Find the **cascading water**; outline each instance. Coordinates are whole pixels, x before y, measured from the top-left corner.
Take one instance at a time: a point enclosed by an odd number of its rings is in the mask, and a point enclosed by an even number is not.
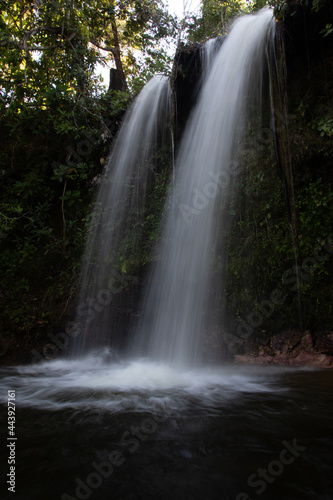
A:
[[[148,82],[134,102],[127,114],[101,180],[97,198],[93,209],[81,276],[79,303],[76,318],[79,334],[74,345],[74,354],[79,355],[94,347],[108,344],[112,335],[112,299],[119,290],[123,277],[115,269],[121,255],[126,254],[126,248],[122,247],[124,239],[133,226],[139,221],[146,201],[146,190],[149,177],[155,164],[158,144],[158,136],[162,129],[166,129],[170,115],[170,88],[168,78],[158,75]]]
[[[207,78],[211,68],[214,59],[219,49],[226,38],[226,36],[221,36],[221,37],[210,39],[202,46],[201,51],[202,75],[203,76],[202,80]]]
[[[332,475],[327,474],[333,444],[332,393],[333,372],[291,368],[224,366],[200,368],[202,335],[209,327],[210,300],[217,293],[213,285],[216,272],[215,253],[221,255],[221,233],[225,231],[226,218],[221,207],[228,199],[228,188],[238,171],[237,150],[245,128],[247,104],[254,90],[260,92],[264,47],[268,34],[273,34],[273,21],[269,11],[237,21],[216,57],[203,83],[200,101],[190,120],[175,168],[174,188],[167,203],[161,246],[156,250],[159,260],[151,277],[151,285],[146,294],[146,307],[133,362],[110,363],[108,359],[90,352],[76,359],[60,359],[35,365],[1,367],[0,422],[7,431],[7,445],[0,447],[0,461],[4,466],[2,498],[20,500],[127,499],[191,500],[196,499],[222,500],[254,498],[264,492],[270,500],[332,499]],[[82,331],[76,338],[77,353],[93,346],[111,333],[110,297],[117,289],[119,258],[124,252],[124,236],[144,207],[147,181],[154,155],[159,118],[164,129],[169,113],[169,87],[167,79],[157,78],[148,83],[127,116],[104,175],[94,210],[81,281],[81,294],[77,320]],[[137,359],[148,352],[152,359]]]
[[[202,353],[203,334],[212,327],[207,307],[216,294],[213,286],[215,254],[221,243],[221,232],[226,221],[221,206],[227,203],[232,180],[240,170],[237,159],[239,146],[244,134],[249,98],[262,90],[261,83],[265,61],[265,46],[268,36],[274,35],[274,24],[271,11],[265,10],[256,15],[246,16],[237,19],[211,66],[210,73],[204,83],[198,103],[188,122],[176,164],[176,176],[172,195],[176,201],[176,208],[166,212],[163,222],[163,240],[158,249],[159,259],[151,278],[151,283],[146,295],[146,305],[142,325],[135,347],[135,353],[143,352],[153,359],[162,360],[182,367],[199,366],[203,360]]]

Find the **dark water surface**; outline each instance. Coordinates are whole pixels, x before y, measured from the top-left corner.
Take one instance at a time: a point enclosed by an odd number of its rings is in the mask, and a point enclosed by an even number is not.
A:
[[[294,369],[248,368],[235,366],[197,371],[176,370],[164,365],[141,360],[126,364],[108,365],[99,358],[88,358],[79,362],[60,361],[36,366],[2,368],[0,374],[2,386],[1,395],[1,498],[20,500],[86,499],[99,500],[230,500],[277,499],[282,500],[333,499],[333,371]],[[16,493],[8,492],[5,475],[8,471],[7,392],[15,389],[16,417]]]

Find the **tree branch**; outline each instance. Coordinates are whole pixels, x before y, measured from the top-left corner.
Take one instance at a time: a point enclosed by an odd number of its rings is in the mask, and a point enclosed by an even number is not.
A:
[[[96,40],[92,39],[90,39],[90,43],[91,43],[98,48],[102,50],[104,50],[110,52],[116,57],[117,53],[116,49],[114,47],[106,46],[101,46]]]
[[[55,28],[41,27],[25,32],[21,41],[17,41],[12,39],[8,39],[1,42],[0,46],[5,46],[25,50],[26,54],[31,51],[41,51],[64,46],[68,43],[72,45],[71,42],[77,33],[73,32],[66,36],[64,41],[57,43],[53,45],[43,46],[39,46],[35,45],[29,46],[28,41],[31,36],[37,33],[42,30],[57,34],[63,35],[60,28]]]

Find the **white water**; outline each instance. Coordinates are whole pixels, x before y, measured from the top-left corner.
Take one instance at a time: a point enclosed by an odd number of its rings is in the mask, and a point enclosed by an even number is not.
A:
[[[3,368],[0,375],[3,389],[0,403],[6,403],[7,389],[16,389],[16,405],[51,410],[90,410],[103,409],[115,414],[130,411],[166,412],[168,416],[186,411],[191,404],[214,414],[214,409],[244,393],[280,392],[284,390],[280,383],[280,376],[287,371],[282,369],[251,367],[229,367],[200,370],[178,370],[166,364],[142,359],[127,363],[110,364],[102,354],[91,354],[76,360],[58,360],[31,366],[21,366],[13,368]]]
[[[126,250],[120,246],[133,225],[139,221],[146,201],[146,190],[148,179],[155,165],[155,158],[159,135],[167,126],[170,114],[170,90],[168,78],[158,75],[148,82],[137,97],[127,113],[100,183],[97,199],[92,213],[89,234],[82,266],[79,303],[76,320],[79,326],[80,335],[76,339],[75,354],[81,354],[90,348],[99,344],[104,345],[112,338],[112,301],[127,278],[115,271],[115,264],[121,255],[125,256]]]
[[[202,46],[201,51],[202,70],[203,74],[203,80],[206,79],[209,73],[214,59],[218,51],[226,37],[225,36],[218,38],[210,39]]]
[[[137,345],[136,361],[110,364],[111,353],[106,351],[72,360],[60,360],[37,365],[1,368],[0,403],[8,410],[7,390],[15,390],[19,436],[17,443],[18,499],[88,498],[92,494],[101,500],[112,498],[250,498],[242,489],[252,494],[257,466],[268,465],[272,485],[264,483],[270,498],[303,499],[313,492],[316,499],[329,499],[332,486],[327,474],[332,444],[329,410],[330,392],[326,372],[317,381],[305,378],[286,380],[285,374],[299,370],[282,368],[225,366],[218,368],[188,368],[200,362],[201,331],[210,324],[203,315],[212,285],[211,274],[216,234],[221,230],[220,205],[227,196],[228,177],[237,174],[226,168],[237,160],[237,143],[242,137],[246,105],[251,85],[259,87],[265,34],[271,27],[271,17],[266,13],[237,22],[232,33],[239,32],[240,39],[230,44],[230,55],[219,52],[218,61],[232,65],[224,71],[214,66],[203,96],[212,95],[206,111],[202,104],[193,116],[176,169],[174,197],[179,209],[176,219],[166,214],[166,229],[161,254],[166,264],[157,266],[148,298],[150,301],[141,340]],[[136,161],[145,135],[139,135],[150,122],[151,114],[166,100],[157,93],[170,94],[164,83],[161,87],[152,82],[156,100],[143,95],[143,115],[138,114],[130,144],[124,128],[108,167],[115,172],[104,177],[96,207],[86,258],[90,262],[84,273],[80,312],[93,301],[107,313],[102,320],[88,321],[91,311],[78,315],[85,335],[82,347],[94,344],[95,335],[110,335],[108,291],[112,290],[113,283],[109,273],[123,234],[117,227],[128,228],[127,207],[144,201],[145,174],[141,172],[133,185],[138,165]],[[286,468],[283,478],[277,478],[275,463],[286,440],[293,447],[297,441],[299,450],[296,464]],[[101,466],[115,451],[126,465],[114,469],[112,476],[96,473],[96,462]],[[152,359],[139,358],[138,350],[147,346],[146,338]],[[128,197],[133,186],[142,196]],[[104,198],[110,202],[107,207],[98,206]],[[112,214],[108,209],[119,204],[120,208]],[[4,448],[4,464],[8,459],[9,450]],[[125,130],[131,128],[131,122],[125,121]]]
[[[214,270],[216,254],[223,245],[221,234],[226,221],[221,207],[228,202],[230,185],[240,170],[237,159],[239,146],[244,134],[249,99],[261,92],[261,83],[265,61],[265,44],[268,37],[273,35],[274,23],[271,10],[264,10],[255,15],[244,16],[236,20],[228,36],[211,65],[210,73],[205,81],[198,103],[189,120],[176,164],[176,173],[172,195],[176,205],[174,210],[165,211],[163,240],[158,249],[159,259],[152,275],[147,293],[143,322],[134,351],[146,353],[152,360],[162,360],[182,367],[201,366],[203,351],[203,334],[208,332],[212,326],[208,309],[216,294],[214,286]]]

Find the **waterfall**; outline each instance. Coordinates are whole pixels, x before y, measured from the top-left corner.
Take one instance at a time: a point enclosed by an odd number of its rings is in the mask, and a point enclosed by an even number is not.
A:
[[[226,211],[221,208],[227,206],[230,193],[230,187],[240,170],[238,151],[245,132],[248,104],[262,89],[262,78],[265,61],[265,45],[268,37],[274,35],[274,23],[271,11],[265,9],[254,15],[243,16],[235,21],[227,37],[210,66],[209,75],[204,80],[198,102],[188,121],[176,163],[173,192],[174,208],[164,210],[162,237],[157,249],[158,261],[151,275],[145,297],[145,307],[142,323],[134,342],[134,352],[183,367],[201,366],[203,359],[203,348],[204,336],[213,327],[209,311],[218,291],[214,285],[217,257],[223,245],[221,238],[227,223]],[[169,200],[167,207],[173,206]]]
[[[148,181],[155,165],[158,145],[158,137],[167,126],[170,118],[170,92],[169,79],[158,74],[147,83],[135,100],[127,113],[99,184],[99,189],[91,217],[90,228],[83,261],[80,284],[80,289],[76,320],[78,334],[73,349],[75,355],[82,354],[90,348],[115,342],[115,336],[112,330],[112,302],[126,280],[126,275],[121,272],[121,259],[127,252],[124,240],[133,227],[139,233],[140,220],[146,202]]]
[[[210,39],[202,46],[201,51],[202,75],[202,79],[206,78],[210,71],[211,66],[215,56],[222,44],[226,38],[225,34],[224,36],[218,37],[219,38]]]
[[[202,79],[198,101],[188,120],[173,170],[172,180],[162,219],[159,241],[154,252],[155,263],[148,278],[144,295],[140,325],[134,333],[128,353],[136,358],[146,356],[155,361],[162,361],[184,368],[201,366],[205,360],[204,345],[212,331],[221,325],[221,317],[217,322],[215,315],[220,306],[221,298],[225,239],[228,227],[228,206],[232,185],[241,169],[238,158],[247,123],[249,105],[261,96],[263,75],[266,62],[266,44],[274,35],[274,22],[271,10],[265,9],[256,14],[240,17],[234,23],[227,37],[209,43],[203,58],[203,67],[206,73]],[[103,175],[92,215],[89,235],[84,258],[76,320],[79,326],[79,332],[75,344],[75,354],[80,354],[96,346],[115,345],[117,334],[113,325],[113,300],[124,278],[121,272],[121,262],[134,248],[127,248],[126,239],[133,228],[139,227],[147,197],[147,187],[158,150],[157,131],[167,128],[170,117],[170,86],[167,77],[156,76],[144,87],[127,114]]]

